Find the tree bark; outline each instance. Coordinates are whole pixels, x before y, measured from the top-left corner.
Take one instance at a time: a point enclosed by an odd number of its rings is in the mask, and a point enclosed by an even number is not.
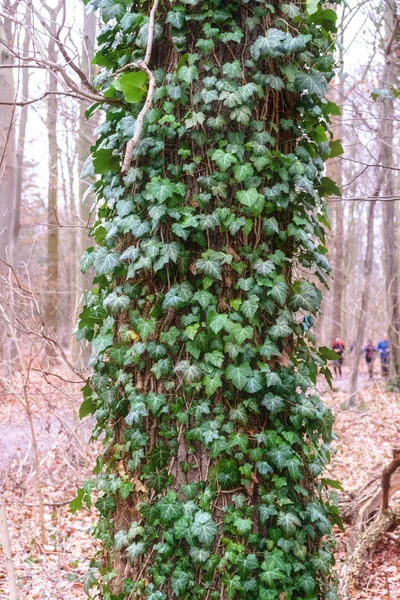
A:
[[[85,114],[86,108],[85,103],[80,103],[80,109],[79,128],[77,140],[78,171],[79,181],[78,213],[79,217],[79,227],[77,231],[77,251],[78,255],[75,263],[77,266],[75,308],[75,323],[82,307],[81,297],[85,290],[89,290],[91,286],[91,273],[82,274],[79,267],[80,258],[90,245],[89,234],[89,229],[93,220],[91,211],[92,209],[93,195],[86,192],[90,184],[88,180],[81,177],[82,168],[90,153],[90,148],[93,143],[94,135],[94,128],[92,122],[88,120]],[[88,15],[84,9],[84,19],[81,62],[80,68],[90,82],[92,78],[92,67],[91,63],[94,55],[96,32],[96,16],[92,13]],[[90,354],[90,346],[84,341],[78,343],[74,339],[72,349],[73,363],[82,368],[87,364]]]
[[[1,492],[0,494],[0,536],[7,575],[9,588],[9,600],[18,600],[18,591],[13,560],[11,545],[7,520],[6,507]]]
[[[16,158],[15,135],[15,108],[12,104],[15,100],[15,91],[12,68],[2,68],[0,72],[0,101],[10,103],[10,106],[2,105],[0,113],[0,180],[1,184],[0,205],[0,257],[3,261],[10,262],[11,258],[12,226],[16,192]],[[0,43],[0,57],[2,65],[12,65],[13,59],[6,46]],[[5,26],[0,23],[0,39],[8,40]],[[4,263],[0,267],[4,270]]]
[[[24,178],[24,154],[26,133],[28,117],[28,106],[22,106],[20,114],[20,119],[18,133],[16,163],[16,192],[15,209],[13,214],[12,233],[12,263],[15,269],[18,267],[19,255],[19,246],[20,226],[23,182]],[[26,9],[25,18],[26,30],[23,43],[23,56],[28,56],[30,41],[29,29],[31,26],[31,9],[28,4]],[[24,102],[28,98],[29,86],[29,68],[24,68],[19,71],[22,73],[22,91],[21,97]]]
[[[383,205],[383,226],[385,277],[386,293],[389,322],[389,330],[388,335],[390,342],[390,377],[400,376],[400,329],[399,264],[395,203],[387,200]],[[382,126],[380,140],[382,159],[382,164],[388,167],[382,175],[384,180],[382,189],[385,196],[392,196],[394,192],[393,159],[394,121],[395,110],[393,99],[383,102],[382,113]],[[396,7],[393,0],[387,0],[385,14],[386,40],[390,40],[395,37],[398,26]],[[395,78],[396,58],[391,47],[386,49],[386,64],[385,75],[381,87],[389,89],[395,85]]]
[[[49,70],[48,79],[48,90],[50,94],[47,101],[47,113],[46,122],[48,134],[48,151],[49,163],[48,186],[47,215],[47,282],[48,288],[46,296],[46,312],[45,319],[47,327],[53,334],[57,334],[58,324],[57,319],[59,264],[59,232],[58,207],[57,203],[59,171],[58,158],[57,123],[58,100],[56,95],[57,87],[57,79],[54,73]],[[57,17],[62,6],[60,2],[55,9],[48,8],[52,37],[49,37],[48,48],[48,56],[55,62],[57,58],[57,47],[54,37],[57,31]],[[48,344],[47,351],[50,357],[54,355],[54,348]]]

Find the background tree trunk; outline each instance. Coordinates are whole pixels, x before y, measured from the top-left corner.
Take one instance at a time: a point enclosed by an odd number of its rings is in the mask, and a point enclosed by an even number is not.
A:
[[[77,322],[79,313],[83,305],[81,301],[83,292],[91,288],[91,275],[87,272],[83,275],[80,269],[80,258],[92,242],[89,239],[89,228],[94,219],[91,216],[93,195],[86,192],[91,182],[81,176],[83,165],[90,155],[90,148],[94,140],[94,117],[89,121],[85,115],[86,107],[85,103],[80,103],[80,109],[79,129],[77,139],[78,173],[79,179],[79,194],[78,203],[79,227],[77,231],[78,247],[77,245],[78,254],[76,262],[77,268],[77,283],[75,303],[75,322]],[[93,75],[93,68],[91,64],[94,54],[96,34],[96,17],[95,13],[87,14],[84,8],[84,21],[80,68],[90,81]],[[73,363],[80,368],[86,367],[90,354],[90,347],[85,340],[77,343],[74,339],[72,349]]]
[[[0,205],[0,258],[7,262],[11,261],[12,227],[16,193],[16,157],[15,134],[15,108],[12,104],[15,100],[15,90],[12,69],[4,68],[0,70],[0,101],[10,103],[10,106],[1,105],[0,116],[0,180],[1,184]],[[9,65],[13,64],[13,58],[6,46],[0,43],[0,57],[2,65]],[[0,38],[7,40],[6,27],[0,23]],[[1,264],[0,269],[4,271],[4,264]]]
[[[389,326],[388,336],[390,341],[390,377],[400,376],[400,329],[399,264],[395,202],[389,200],[383,203],[383,230],[385,277]],[[385,196],[394,196],[393,153],[394,127],[393,121],[395,117],[394,102],[390,99],[382,103],[382,124],[380,140],[381,148],[381,158],[382,164],[389,168],[384,171],[382,189]],[[396,6],[392,0],[387,0],[385,14],[386,40],[396,39],[396,30],[398,26]],[[389,89],[395,85],[395,71],[397,64],[397,59],[394,52],[394,48],[390,47],[387,51],[385,56],[387,63],[385,71],[385,78],[382,83],[382,87]],[[394,47],[395,41],[391,43]]]
[[[48,229],[47,238],[47,282],[48,288],[46,296],[46,324],[49,330],[56,335],[58,327],[57,310],[58,305],[59,249],[59,237],[58,198],[59,163],[57,133],[57,123],[58,99],[56,94],[57,88],[57,76],[49,70],[48,89],[50,94],[47,101],[47,117],[46,122],[48,134],[49,174],[48,184],[47,225]],[[57,31],[57,18],[62,6],[62,1],[53,9],[47,7],[49,15],[51,30],[53,37],[49,37],[48,48],[48,55],[56,63],[58,52],[54,37]],[[53,354],[53,349],[48,346],[49,355]]]

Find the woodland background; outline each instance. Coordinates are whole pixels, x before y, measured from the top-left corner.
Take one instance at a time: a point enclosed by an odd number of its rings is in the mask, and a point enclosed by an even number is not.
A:
[[[45,3],[40,0],[0,0],[0,466],[0,491],[6,507],[21,598],[83,598],[88,557],[94,552],[89,532],[96,515],[86,510],[73,515],[67,509],[77,487],[90,473],[96,449],[87,445],[90,434],[90,419],[80,422],[78,414],[90,351],[72,335],[82,303],[82,293],[91,286],[90,275],[80,274],[80,256],[91,243],[88,237],[94,213],[90,178],[85,177],[85,164],[98,124],[96,115],[87,121],[85,112],[95,98],[95,91],[86,85],[96,75],[96,66],[91,63],[95,51],[96,15],[86,14],[80,0],[62,0]],[[399,195],[399,109],[400,40],[398,30],[400,15],[394,2],[367,0],[338,9],[340,25],[336,50],[340,69],[329,93],[343,112],[332,123],[333,136],[340,140],[345,153],[327,163],[327,172],[341,190],[341,196],[329,196],[331,223],[328,258],[332,265],[333,284],[324,291],[323,314],[316,329],[320,345],[330,346],[336,336],[342,337],[346,346],[344,377],[329,390],[321,382],[317,385],[337,414],[336,431],[338,438],[330,474],[341,480],[346,492],[358,490],[384,468],[399,440],[398,428],[400,408],[396,384],[389,392],[376,364],[375,381],[367,382],[361,350],[369,337],[375,342],[389,335],[392,351],[391,380],[400,376],[399,248],[400,242]],[[367,567],[357,598],[400,598],[400,561],[399,538],[395,530],[381,542]],[[349,531],[338,533],[338,566],[346,558]],[[4,561],[0,563],[0,598],[8,598]]]

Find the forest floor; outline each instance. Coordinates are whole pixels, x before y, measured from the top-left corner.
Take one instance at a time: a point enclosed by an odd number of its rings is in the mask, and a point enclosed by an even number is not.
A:
[[[32,384],[31,404],[34,426],[37,437],[41,479],[45,505],[45,526],[48,539],[43,543],[40,537],[39,515],[33,506],[36,498],[32,438],[21,391],[23,382],[17,382],[15,393],[0,392],[0,489],[6,502],[16,570],[21,600],[63,600],[84,599],[83,579],[96,546],[90,535],[90,531],[96,520],[95,511],[82,510],[72,516],[67,503],[76,496],[76,487],[89,477],[97,449],[87,444],[90,433],[90,422],[79,423],[76,417],[80,402],[79,386],[71,384],[61,388],[38,377]],[[327,477],[339,479],[346,491],[355,491],[377,474],[390,462],[393,447],[400,444],[400,395],[386,392],[384,384],[377,376],[374,382],[367,382],[365,376],[361,376],[356,407],[352,411],[345,409],[348,378],[334,381],[333,390],[328,390],[321,384],[325,401],[334,410],[336,417],[334,451]],[[366,566],[359,590],[351,600],[374,599],[396,600],[400,597],[400,530],[385,536]],[[345,533],[337,532],[338,545],[337,560],[338,570],[348,555],[348,528]],[[4,561],[0,549],[0,600],[8,598]]]

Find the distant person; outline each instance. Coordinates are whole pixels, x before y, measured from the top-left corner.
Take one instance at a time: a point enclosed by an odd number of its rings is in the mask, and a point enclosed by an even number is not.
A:
[[[388,338],[386,338],[378,343],[377,350],[380,354],[381,368],[381,372],[383,377],[387,377],[389,374],[389,370],[390,348],[390,342]]]
[[[336,377],[338,374],[340,378],[342,375],[343,355],[345,350],[345,346],[343,341],[337,336],[332,344],[332,348],[339,356],[338,360],[334,360],[334,373]]]
[[[367,344],[364,347],[362,352],[365,354],[365,358],[367,365],[369,379],[372,380],[373,378],[373,363],[375,358],[375,354],[376,350],[372,341],[373,340],[368,340]]]

